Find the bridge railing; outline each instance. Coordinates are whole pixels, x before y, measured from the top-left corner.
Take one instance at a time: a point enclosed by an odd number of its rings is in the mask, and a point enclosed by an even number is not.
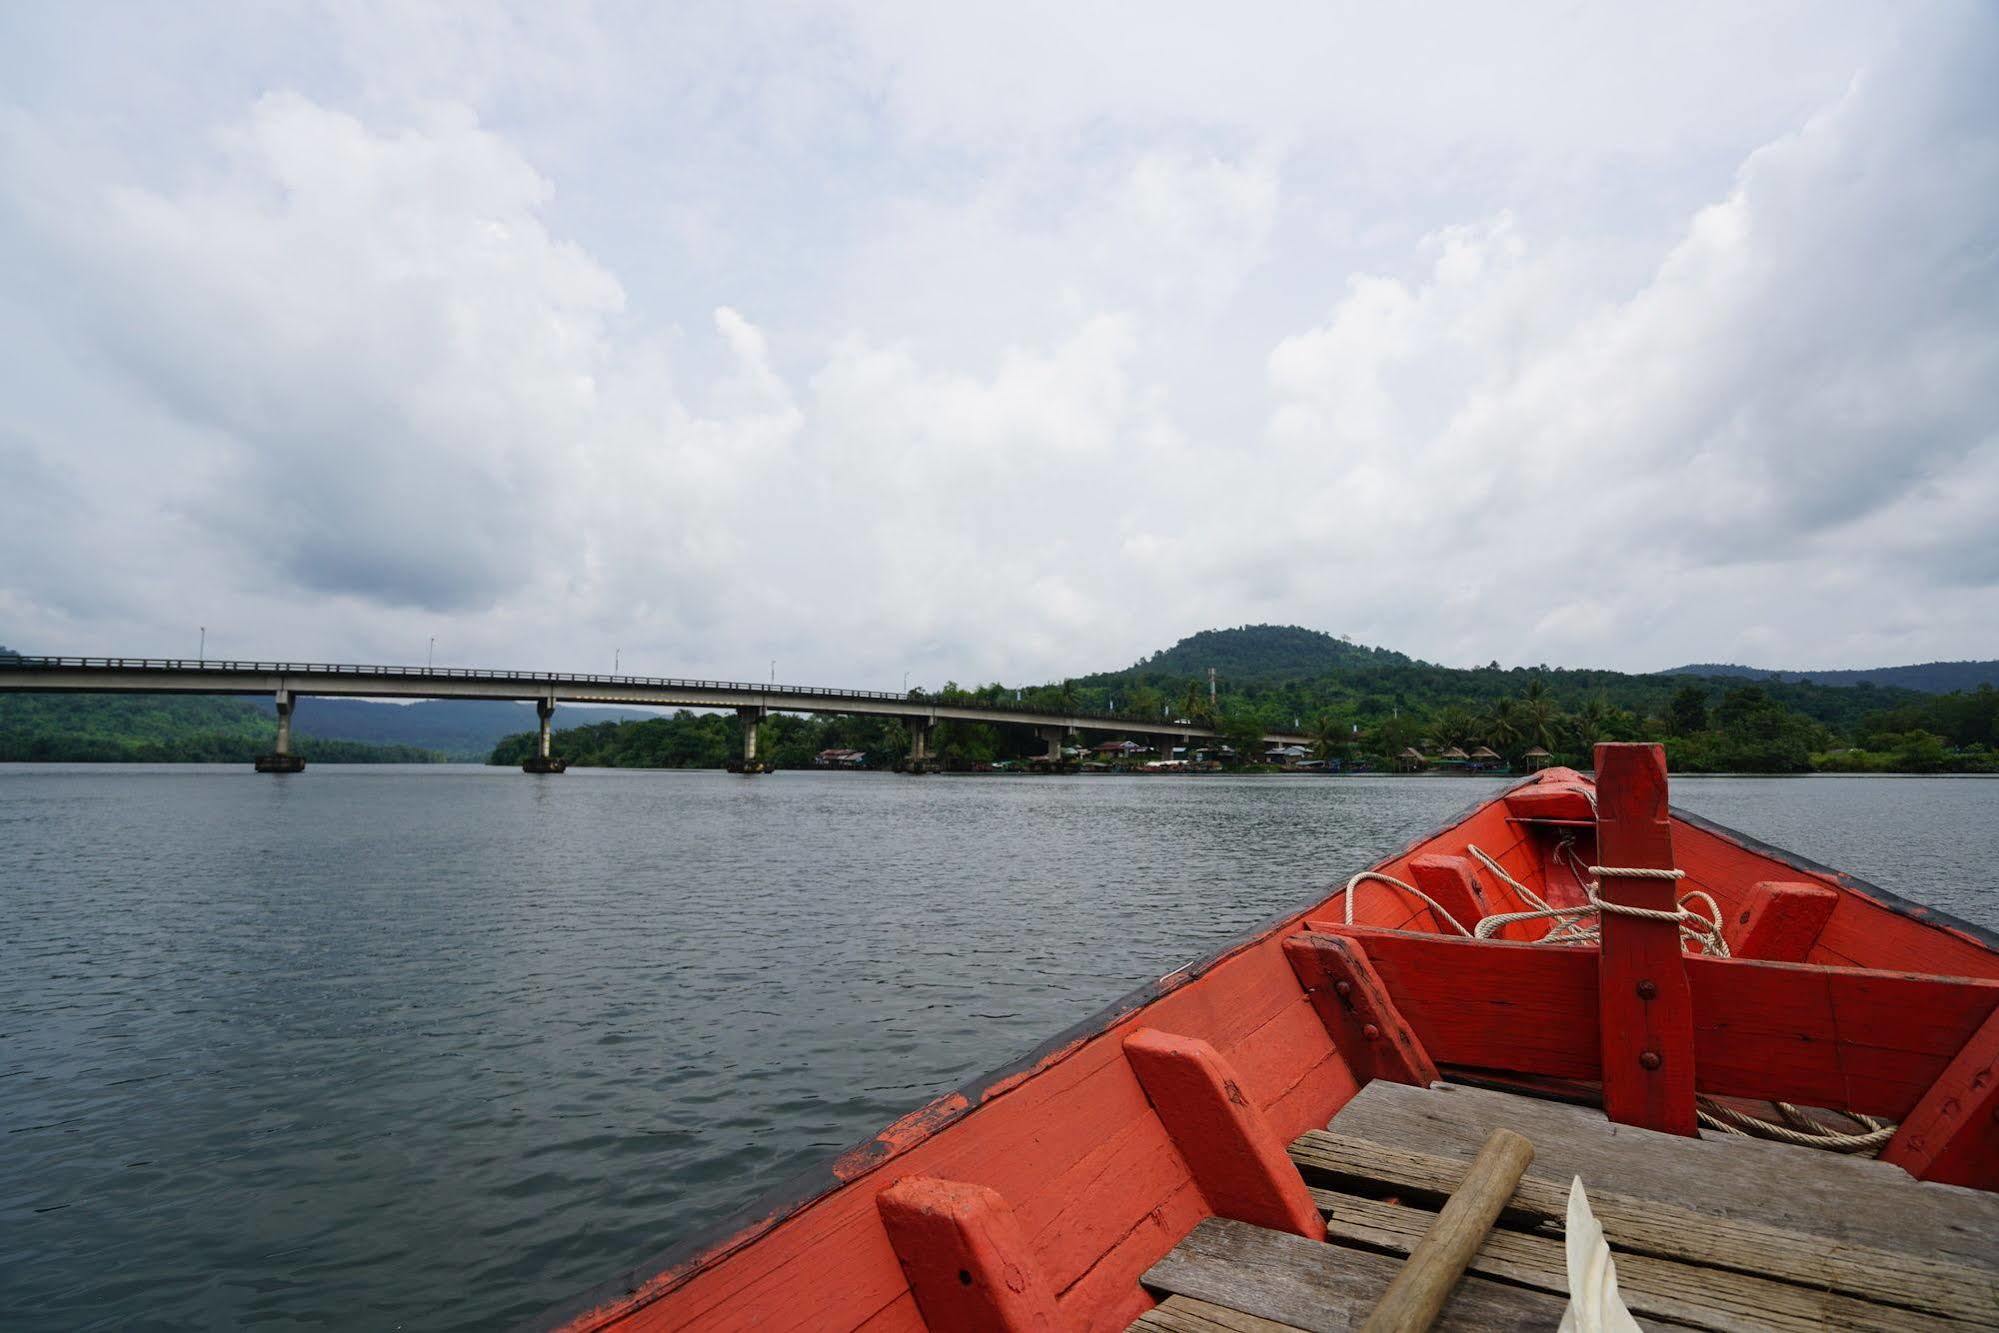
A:
[[[992,701],[975,697],[946,697],[924,693],[908,694],[840,688],[675,678],[460,668],[205,659],[167,659],[111,657],[0,656],[0,671],[53,669],[95,671],[207,672],[230,674],[328,675],[409,680],[433,679],[511,681],[544,684],[579,684],[662,689],[694,689],[774,696],[841,698],[904,703],[1093,720],[1136,729],[1160,729],[1160,719],[1080,709],[1048,709],[1024,702]],[[1188,731],[1201,732],[1209,728],[1187,723]]]

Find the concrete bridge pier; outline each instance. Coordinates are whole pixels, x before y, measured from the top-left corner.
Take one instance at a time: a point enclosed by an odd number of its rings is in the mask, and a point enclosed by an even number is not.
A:
[[[555,700],[551,698],[535,700],[538,723],[538,736],[536,750],[523,764],[523,771],[536,774],[558,774],[566,771],[566,760],[554,757],[552,753],[552,718],[556,705]]]
[[[274,773],[295,773],[303,770],[306,761],[291,752],[292,714],[296,699],[289,690],[281,689],[276,692],[277,734],[273,752],[257,757],[254,762],[255,771]]]
[[[772,766],[767,760],[761,759],[757,755],[759,726],[769,710],[761,706],[749,706],[736,709],[742,724],[743,744],[743,755],[740,761],[730,761],[729,771],[748,776],[772,772]]]
[[[935,772],[937,765],[931,753],[931,741],[935,720],[927,717],[911,717],[903,720],[910,736],[910,751],[908,757],[899,767],[901,772],[921,774]]]
[[[1070,728],[1063,726],[1044,726],[1037,728],[1037,733],[1045,743],[1047,748],[1043,756],[1037,762],[1037,767],[1043,767],[1051,770],[1058,769],[1064,764],[1064,757],[1062,753],[1063,744],[1070,734]]]

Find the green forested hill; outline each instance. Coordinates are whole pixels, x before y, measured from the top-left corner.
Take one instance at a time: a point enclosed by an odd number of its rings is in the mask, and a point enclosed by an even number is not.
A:
[[[1261,625],[1199,632],[1123,671],[1085,678],[1092,682],[1139,676],[1154,678],[1204,677],[1210,668],[1236,685],[1264,685],[1310,679],[1341,671],[1414,664],[1406,655],[1388,650],[1364,646],[1323,632],[1292,626]]]
[[[1721,683],[1588,669],[1489,666],[1469,669],[1438,666],[1385,650],[1365,648],[1321,632],[1290,626],[1259,625],[1200,633],[1124,671],[1079,678],[1087,698],[1120,699],[1121,706],[1150,716],[1165,703],[1185,704],[1190,683],[1204,696],[1206,667],[1216,665],[1222,693],[1282,717],[1308,718],[1330,710],[1362,724],[1403,713],[1425,714],[1451,703],[1473,708],[1520,693],[1534,680],[1561,706],[1575,709],[1590,699],[1639,715],[1663,715],[1676,692],[1692,682],[1716,702],[1725,688]],[[1850,727],[1870,712],[1920,700],[1918,691],[1897,689],[1854,690],[1807,684],[1764,682],[1767,695],[1785,707],[1833,727]]]

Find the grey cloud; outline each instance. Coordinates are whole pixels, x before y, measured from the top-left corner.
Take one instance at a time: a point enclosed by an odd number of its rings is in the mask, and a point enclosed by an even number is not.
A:
[[[46,635],[85,635],[100,650],[226,618],[268,652],[405,656],[437,631],[459,659],[558,665],[624,658],[656,670],[756,674],[774,654],[801,677],[865,682],[1047,676],[1130,659],[1200,625],[1295,619],[1439,657],[1648,665],[1685,658],[1971,656],[1995,606],[1981,534],[1995,396],[1995,17],[1975,6],[1890,11],[1834,5],[1733,17],[1729,44],[1711,40],[1724,9],[1590,16],[1543,42],[1544,23],[1474,7],[1415,44],[1398,18],[1251,11],[1214,40],[1082,14],[1063,50],[949,10],[777,16],[505,8],[467,17],[363,5],[244,31],[200,8],[150,66],[125,27],[41,16],[0,59],[0,76],[38,61],[63,75],[16,79],[0,120],[0,326],[56,330],[0,372],[0,429],[33,436],[77,466],[9,485],[0,551]],[[86,550],[110,531],[141,576],[122,607],[89,595]],[[1891,627],[1858,609],[1891,597],[1910,610]],[[70,558],[28,561],[12,526]]]

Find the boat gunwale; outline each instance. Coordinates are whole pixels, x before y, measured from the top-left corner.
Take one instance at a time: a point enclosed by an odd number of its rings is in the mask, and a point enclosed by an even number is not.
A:
[[[1214,953],[1132,989],[1010,1062],[934,1096],[861,1141],[779,1182],[737,1211],[543,1311],[517,1326],[523,1329],[600,1328],[668,1296],[701,1273],[757,1243],[791,1221],[1076,1052],[1135,1013],[1198,979],[1289,926],[1300,925],[1345,890],[1337,886],[1225,939]],[[1747,851],[1823,879],[1888,911],[1999,954],[1999,933],[1901,897],[1881,887],[1671,804],[1668,816]],[[1377,870],[1448,834],[1503,798],[1566,770],[1541,770],[1472,802],[1431,829],[1367,864]]]

